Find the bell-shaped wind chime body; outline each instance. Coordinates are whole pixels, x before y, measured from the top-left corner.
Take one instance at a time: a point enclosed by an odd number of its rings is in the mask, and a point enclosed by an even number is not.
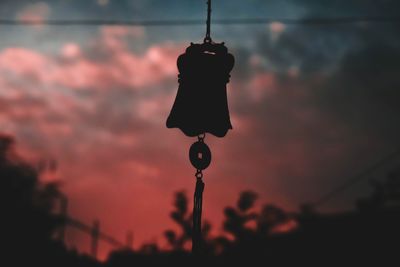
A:
[[[210,42],[205,42],[202,44],[193,44],[185,50],[187,52],[178,58],[179,80],[180,85],[177,94],[176,99],[171,112],[167,120],[167,127],[172,128],[179,128],[188,136],[193,137],[205,133],[210,133],[216,136],[221,137],[225,136],[228,130],[233,128],[230,121],[227,99],[227,92],[226,85],[229,81],[230,76],[229,74],[233,67],[234,63],[234,57],[228,53],[227,48],[223,44],[218,44]]]
[[[218,137],[224,137],[232,126],[230,120],[227,97],[227,83],[229,82],[230,72],[234,65],[234,57],[228,53],[228,50],[223,43],[214,43],[210,36],[211,14],[211,0],[208,1],[207,35],[202,44],[192,44],[187,48],[185,53],[178,58],[179,80],[179,86],[176,98],[170,114],[166,122],[168,128],[178,128],[182,130],[184,134],[190,137],[198,136],[198,141],[191,146],[189,153],[189,157],[192,164],[197,170],[195,175],[197,180],[194,196],[192,250],[195,254],[200,254],[203,241],[201,233],[202,194],[204,189],[203,176],[202,171],[208,167],[211,162],[211,151],[204,141],[206,132],[212,134]]]

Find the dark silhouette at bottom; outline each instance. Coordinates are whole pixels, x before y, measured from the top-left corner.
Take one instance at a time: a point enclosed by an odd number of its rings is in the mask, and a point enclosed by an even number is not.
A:
[[[359,200],[355,211],[336,214],[317,214],[310,206],[306,206],[298,213],[289,213],[275,205],[269,204],[256,208],[257,194],[248,190],[241,193],[236,205],[224,209],[223,231],[219,236],[211,235],[212,226],[204,220],[201,231],[203,239],[201,257],[194,257],[190,252],[193,216],[189,211],[188,197],[185,192],[175,193],[174,208],[170,215],[172,219],[179,227],[180,231],[166,230],[164,234],[170,248],[168,251],[162,250],[155,244],[145,244],[139,250],[124,249],[112,252],[106,261],[101,263],[92,258],[67,250],[63,243],[55,240],[54,235],[58,233],[64,222],[51,213],[59,189],[55,184],[41,184],[38,179],[39,173],[16,156],[13,152],[13,139],[6,136],[0,136],[0,198],[1,216],[0,235],[3,245],[0,265],[13,267],[46,266],[66,267],[101,266],[116,267],[133,266],[257,266],[316,265],[320,266],[333,265],[342,266],[355,265],[398,266],[400,262],[397,243],[400,238],[400,170],[390,172],[386,179],[373,183],[374,192],[370,196]]]
[[[86,256],[79,255],[73,251],[67,251],[63,243],[55,241],[54,237],[61,228],[64,222],[52,214],[53,207],[59,194],[57,185],[53,184],[41,184],[38,179],[39,174],[36,169],[22,161],[13,151],[14,142],[12,138],[8,136],[0,135],[0,239],[2,243],[1,253],[0,266],[20,267],[39,266],[56,266],[61,267],[78,266],[101,266],[98,262]]]

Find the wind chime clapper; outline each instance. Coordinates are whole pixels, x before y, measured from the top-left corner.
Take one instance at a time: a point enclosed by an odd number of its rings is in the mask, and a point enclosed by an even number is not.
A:
[[[179,86],[174,104],[166,123],[168,128],[179,128],[186,136],[193,137],[197,136],[198,140],[190,147],[189,154],[190,161],[196,170],[195,176],[197,180],[194,196],[192,246],[192,251],[196,254],[200,253],[203,242],[201,230],[202,196],[204,188],[203,175],[203,171],[211,164],[211,151],[205,142],[206,132],[218,137],[224,137],[232,126],[230,120],[227,96],[227,83],[229,83],[230,73],[234,65],[234,59],[233,55],[229,53],[224,43],[216,43],[211,40],[211,0],[208,0],[208,7],[207,28],[205,40],[200,44],[191,43],[184,54],[180,55],[177,61],[179,73],[178,78]]]

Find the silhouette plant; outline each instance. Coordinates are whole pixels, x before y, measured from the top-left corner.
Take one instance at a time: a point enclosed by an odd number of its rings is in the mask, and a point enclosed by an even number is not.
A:
[[[174,222],[178,224],[181,230],[180,236],[172,230],[168,230],[164,233],[166,238],[173,250],[179,251],[183,250],[186,243],[190,240],[191,236],[191,222],[192,216],[188,212],[188,200],[185,192],[182,191],[175,194],[174,209],[171,213],[170,216]]]
[[[274,228],[284,223],[288,222],[289,218],[286,212],[280,208],[276,206],[269,204],[265,204],[261,210],[260,214],[257,219],[257,232],[258,236],[263,237],[267,236],[273,232]]]
[[[1,222],[0,232],[3,242],[7,244],[7,248],[11,254],[17,251],[23,254],[35,255],[35,257],[39,257],[39,252],[43,252],[47,248],[52,245],[52,237],[59,223],[51,213],[59,190],[55,184],[43,184],[39,182],[39,173],[35,169],[18,158],[13,150],[14,142],[12,138],[4,135],[0,137],[0,198]]]
[[[396,169],[388,173],[386,179],[382,181],[376,180],[371,180],[369,184],[373,187],[373,191],[370,197],[357,200],[357,208],[362,211],[370,211],[375,210],[375,211],[392,209],[393,210],[400,210],[400,169]]]
[[[191,212],[188,212],[188,197],[184,191],[180,191],[175,194],[174,206],[174,210],[171,212],[170,216],[175,223],[177,223],[180,229],[180,234],[177,233],[173,230],[165,230],[164,234],[169,244],[174,251],[183,251],[190,242],[192,237],[192,220],[193,216]],[[211,241],[209,238],[209,234],[211,230],[211,224],[206,221],[204,221],[202,225],[202,235],[204,239],[205,250],[211,250],[207,247],[211,246]]]
[[[258,216],[255,212],[251,212],[257,199],[257,194],[251,191],[245,191],[241,193],[237,203],[236,208],[230,207],[225,208],[224,213],[226,218],[223,224],[224,230],[231,234],[237,242],[241,242],[248,238],[253,231],[248,226],[249,223],[256,220]]]

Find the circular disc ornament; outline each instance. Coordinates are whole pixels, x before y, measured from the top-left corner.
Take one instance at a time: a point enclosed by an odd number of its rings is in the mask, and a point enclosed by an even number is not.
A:
[[[199,170],[203,170],[207,168],[210,164],[211,162],[211,152],[209,148],[204,142],[199,141],[195,143],[190,147],[189,156],[191,162],[194,167]]]

